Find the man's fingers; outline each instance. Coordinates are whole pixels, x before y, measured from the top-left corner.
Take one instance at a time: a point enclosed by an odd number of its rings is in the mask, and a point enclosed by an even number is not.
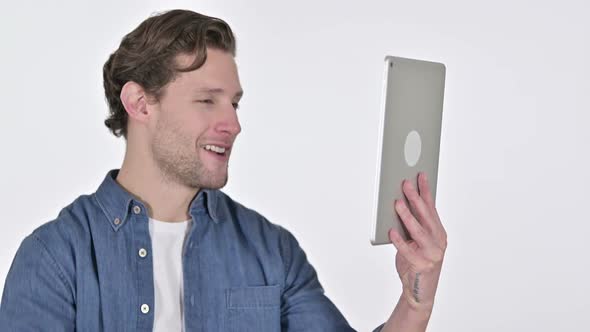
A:
[[[411,212],[403,200],[396,200],[394,203],[395,210],[406,227],[412,239],[422,248],[427,252],[431,251],[433,248],[433,240],[430,236],[422,226],[416,219]]]
[[[392,228],[389,232],[389,238],[400,254],[411,264],[416,267],[427,267],[428,263],[426,259],[425,259],[414,250],[401,236],[397,231]]]
[[[439,215],[434,202],[433,197],[427,175],[422,171],[418,176],[418,182],[420,195],[424,201],[427,206],[431,216],[433,217],[431,230],[436,238],[440,245],[446,248],[446,231],[443,226]]]
[[[419,194],[424,201],[432,215],[438,223],[442,226],[438,213],[436,209],[435,204],[428,179],[426,173],[422,172],[418,175]]]
[[[424,228],[430,232],[433,232],[436,227],[437,227],[436,222],[433,217],[432,212],[430,208],[420,195],[416,189],[410,181],[405,180],[402,184],[402,188],[404,193],[412,207],[417,215],[416,216],[419,222]]]
[[[430,187],[430,185],[428,181],[426,173],[422,172],[421,171],[418,175],[418,182],[420,195],[428,206],[432,209],[435,209],[435,205]]]

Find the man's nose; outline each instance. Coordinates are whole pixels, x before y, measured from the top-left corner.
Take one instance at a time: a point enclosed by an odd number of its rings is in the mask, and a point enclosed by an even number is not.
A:
[[[223,118],[218,122],[217,129],[219,131],[227,133],[233,136],[237,136],[241,131],[241,126],[238,118],[236,109],[232,106],[230,107],[226,107],[223,112]]]

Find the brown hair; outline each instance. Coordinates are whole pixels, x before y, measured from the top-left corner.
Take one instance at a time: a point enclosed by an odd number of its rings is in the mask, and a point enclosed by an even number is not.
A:
[[[115,136],[127,138],[127,128],[128,116],[120,99],[121,91],[126,82],[133,81],[142,86],[148,94],[157,100],[161,96],[163,87],[174,79],[179,72],[186,72],[196,70],[203,65],[207,57],[206,47],[218,49],[228,52],[235,56],[236,50],[235,40],[232,30],[226,22],[220,19],[185,10],[172,10],[150,17],[142,22],[138,27],[123,38],[118,49],[110,55],[103,68],[104,90],[109,109],[109,116],[104,123]],[[186,53],[196,55],[194,62],[186,68],[179,68],[175,61],[177,55]]]

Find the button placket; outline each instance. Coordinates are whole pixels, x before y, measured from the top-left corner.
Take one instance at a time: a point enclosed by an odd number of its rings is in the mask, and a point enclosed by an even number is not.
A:
[[[139,202],[133,202],[131,206],[130,213],[133,217],[130,223],[131,229],[133,233],[133,247],[135,250],[134,254],[137,265],[136,275],[138,291],[138,296],[137,309],[139,309],[137,313],[138,317],[138,330],[142,330],[149,327],[153,318],[152,307],[154,304],[153,291],[153,266],[149,250],[151,250],[150,241],[148,217],[145,212],[147,212]]]

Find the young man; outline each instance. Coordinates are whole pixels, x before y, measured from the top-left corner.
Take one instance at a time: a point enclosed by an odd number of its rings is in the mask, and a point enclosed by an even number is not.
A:
[[[62,210],[56,219],[40,227],[24,240],[15,257],[7,278],[0,308],[0,331],[276,331],[354,331],[331,301],[325,296],[314,269],[296,240],[287,230],[266,220],[260,214],[239,204],[220,191],[227,181],[228,160],[235,140],[241,129],[236,113],[242,93],[235,61],[235,41],[230,27],[222,20],[183,10],[174,10],[147,19],[126,36],[104,66],[104,87],[111,114],[104,124],[117,136],[124,136],[128,144],[121,169],[110,171],[94,194],[81,196]],[[392,230],[390,238],[398,250],[396,266],[403,285],[403,293],[389,320],[375,331],[424,331],[431,313],[446,246],[446,234],[437,214],[426,179],[421,175],[418,190],[404,182],[404,190],[416,213],[415,217],[403,202],[396,202],[395,208],[416,241],[406,243]]]

